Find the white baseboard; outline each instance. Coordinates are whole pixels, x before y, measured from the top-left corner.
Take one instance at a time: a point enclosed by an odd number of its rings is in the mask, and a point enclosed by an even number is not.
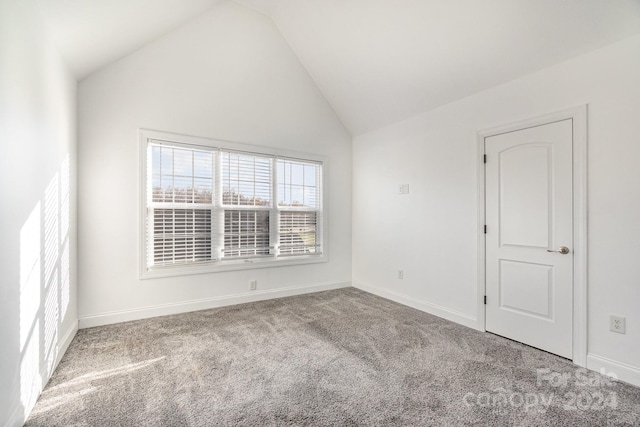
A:
[[[622,381],[626,382],[635,386],[640,387],[640,367],[634,366],[620,362],[601,356],[591,353],[587,354],[587,368],[591,370],[607,374],[615,374],[615,377]]]
[[[19,427],[23,426],[32,410],[43,389],[46,385],[63,357],[76,334],[78,330],[78,322],[76,321],[62,337],[57,345],[58,349],[56,357],[50,371],[49,371],[47,365],[40,368],[40,375],[42,379],[41,386],[42,387],[38,392],[38,396],[34,399],[31,407],[24,408],[20,405],[14,408],[5,425],[7,427]]]
[[[396,292],[357,282],[353,282],[353,287],[357,288],[362,290],[379,296],[419,310],[463,325],[474,329],[478,329],[478,323],[476,317],[433,303],[413,298]]]
[[[68,349],[72,341],[79,329],[78,321],[75,321],[71,328],[64,335],[58,345],[58,353],[51,373],[53,373],[59,364],[62,358]]]
[[[110,312],[93,315],[80,316],[79,321],[80,329],[149,318],[160,316],[177,314],[251,302],[304,294],[328,290],[350,287],[352,282],[333,282],[329,283],[323,283],[253,291],[245,293],[188,301],[145,307],[134,309]]]

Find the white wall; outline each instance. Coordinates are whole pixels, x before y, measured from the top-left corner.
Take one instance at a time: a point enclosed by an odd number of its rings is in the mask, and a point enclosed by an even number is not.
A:
[[[77,329],[76,288],[76,179],[76,82],[68,72],[56,50],[52,45],[35,8],[30,0],[0,0],[0,197],[2,205],[0,214],[0,425],[21,426]]]
[[[354,139],[353,226],[353,280],[356,285],[473,327],[477,325],[477,148],[476,131],[483,129],[561,110],[585,103],[589,105],[588,175],[589,247],[588,367],[596,369],[603,367],[640,386],[640,287],[640,134],[640,35],[497,87]],[[608,331],[609,313],[627,317],[627,335],[619,335]],[[410,184],[410,195],[399,196],[397,186],[404,183]],[[396,278],[398,268],[404,268],[404,281]]]
[[[82,284],[79,305],[81,327],[275,296],[351,284],[351,138],[270,20],[262,15],[230,2],[225,2],[202,16],[151,44],[81,81],[79,87],[79,279]],[[328,157],[329,191],[329,263],[145,280],[138,279],[139,193],[138,131],[144,128],[314,153]],[[249,280],[258,280],[258,292],[249,293]],[[280,293],[281,288],[294,288]]]

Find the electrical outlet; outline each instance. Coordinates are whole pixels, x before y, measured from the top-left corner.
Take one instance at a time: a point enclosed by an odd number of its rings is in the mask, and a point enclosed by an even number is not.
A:
[[[252,291],[257,289],[257,280],[254,280],[250,281],[250,290]]]
[[[617,333],[625,334],[626,332],[626,318],[624,317],[611,315],[610,318],[610,330]]]
[[[403,184],[399,185],[399,190],[398,194],[402,195],[407,194],[409,194],[409,184]]]
[[[404,273],[402,269],[398,270],[398,279],[401,279],[402,281],[404,274]]]

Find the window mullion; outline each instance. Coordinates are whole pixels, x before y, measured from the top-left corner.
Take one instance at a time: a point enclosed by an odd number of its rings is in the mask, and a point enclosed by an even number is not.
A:
[[[240,204],[240,196],[241,198],[240,185],[241,169],[240,156],[237,156],[236,161],[237,172],[236,179],[237,202],[237,204]]]
[[[257,178],[256,163],[256,159],[257,158],[253,157],[253,161],[252,170],[254,179],[253,180],[252,192],[253,200],[253,205],[255,208],[256,204],[256,184]]]
[[[217,151],[214,155],[213,163],[214,162],[213,174],[214,182],[214,194],[212,210],[212,227],[211,231],[212,235],[212,256],[216,261],[222,258],[223,254],[224,240],[224,211],[222,207],[223,190],[222,167],[222,151]]]
[[[271,171],[272,175],[271,184],[272,204],[271,208],[270,231],[270,246],[273,248],[272,253],[276,259],[279,255],[279,240],[280,236],[279,223],[278,194],[278,182],[277,157],[271,158]]]
[[[155,241],[155,236],[153,226],[155,218],[155,211],[152,207],[148,207],[147,214],[147,239],[146,243],[147,247],[146,260],[147,266],[154,265],[155,263],[155,253],[154,249]]]
[[[172,211],[172,223],[174,226],[172,241],[172,259],[174,263],[176,259],[175,253],[176,243],[175,222],[176,224],[175,215],[176,213],[174,208]],[[174,192],[174,198],[175,196],[175,190]]]
[[[316,214],[316,245],[320,245],[316,247],[316,251],[320,251],[322,254],[325,250],[324,245],[323,232],[324,234],[323,227],[324,222],[323,217],[323,172],[322,168],[317,168],[315,172],[316,177],[315,198],[316,204],[315,208]]]
[[[153,189],[153,150],[151,145],[147,141],[145,163],[146,172],[145,193],[146,217],[146,237],[145,241],[146,249],[144,253],[146,257],[144,261],[147,268],[155,264],[154,237],[153,228],[154,214],[154,210],[151,206]],[[161,164],[161,152],[160,154],[160,166]]]

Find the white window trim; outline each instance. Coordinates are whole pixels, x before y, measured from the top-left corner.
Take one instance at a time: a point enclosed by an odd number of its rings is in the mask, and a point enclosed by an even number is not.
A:
[[[145,129],[139,129],[139,238],[138,243],[139,251],[138,262],[140,279],[147,279],[219,272],[325,263],[329,260],[328,250],[329,246],[328,189],[328,162],[326,157],[315,154],[298,152],[294,151],[207,138],[184,135]],[[149,140],[162,141],[177,145],[200,146],[211,149],[240,151],[255,154],[318,162],[322,164],[321,197],[321,205],[318,211],[321,217],[319,234],[321,239],[322,253],[318,255],[300,255],[289,257],[268,256],[248,259],[244,258],[204,263],[196,263],[191,265],[159,267],[151,269],[147,268],[147,257],[148,253],[146,224],[147,212],[147,147]],[[277,227],[278,216],[277,197],[274,197],[271,210],[273,217],[270,221],[271,227]],[[274,176],[273,193],[277,194],[276,176]],[[271,243],[277,247],[278,240]],[[286,208],[281,210],[299,210]]]

